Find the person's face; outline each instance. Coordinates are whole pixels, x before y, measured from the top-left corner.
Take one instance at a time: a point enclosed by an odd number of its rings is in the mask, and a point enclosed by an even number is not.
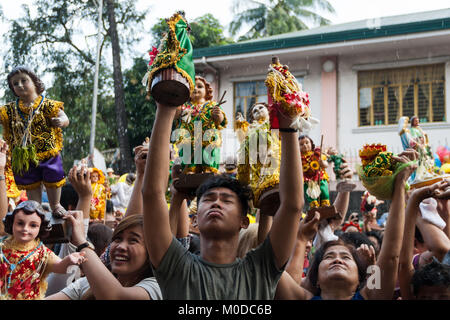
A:
[[[356,227],[352,226],[350,226],[346,228],[345,233],[354,232],[359,232],[359,231]]]
[[[196,80],[195,85],[195,87],[192,96],[192,100],[197,101],[198,101],[205,98],[206,96],[206,88],[204,82],[201,80]]]
[[[138,272],[147,262],[147,254],[144,241],[143,228],[140,226],[136,226],[126,229],[120,233],[112,240],[110,249],[111,263],[111,269],[113,273],[125,276]]]
[[[258,120],[256,121],[264,120],[268,119],[269,116],[267,108],[263,105],[262,104],[258,104],[253,107],[252,112],[253,119]]]
[[[33,240],[38,236],[41,224],[41,218],[35,213],[29,215],[24,213],[23,210],[19,210],[14,216],[13,229],[13,235],[16,241],[20,243],[26,243]]]
[[[352,213],[349,217],[349,221],[352,222],[357,223],[359,222],[359,218],[357,213]]]
[[[217,235],[218,233],[235,235],[243,227],[248,227],[248,219],[242,215],[242,207],[236,193],[227,188],[219,187],[217,188],[212,188],[204,193],[199,202],[197,213],[197,220],[199,231],[204,234],[208,233]]]
[[[312,147],[310,140],[311,139],[306,138],[304,138],[299,140],[299,145],[301,153],[305,153],[309,151],[311,151]]]
[[[36,88],[34,83],[28,74],[19,72],[13,76],[12,76],[10,80],[14,90],[15,94],[21,98],[25,98],[33,95],[36,94]]]
[[[422,286],[418,291],[417,296],[417,300],[450,300],[450,287],[442,286]]]
[[[90,178],[91,176],[91,181],[92,183],[96,183],[99,179],[99,176],[97,172],[92,172]]]
[[[350,251],[347,247],[340,245],[336,245],[328,248],[325,252],[322,260],[319,265],[318,280],[318,284],[322,289],[327,281],[343,281],[356,288],[359,282],[358,271],[357,265]]]
[[[418,118],[414,118],[412,121],[412,126],[418,126],[419,124],[419,119]]]
[[[376,252],[378,252],[380,249],[380,242],[379,244],[378,239],[373,236],[368,236],[369,240],[374,244]]]

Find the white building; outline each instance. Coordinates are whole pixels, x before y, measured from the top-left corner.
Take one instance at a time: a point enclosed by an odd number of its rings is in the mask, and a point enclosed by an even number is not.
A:
[[[272,56],[278,56],[282,64],[286,64],[303,85],[303,89],[310,94],[312,115],[320,120],[320,125],[310,132],[310,136],[319,145],[321,135],[324,134],[324,147],[335,146],[349,158],[356,162],[358,150],[366,143],[382,143],[388,145],[388,150],[398,152],[403,149],[397,131],[399,116],[419,116],[422,128],[428,133],[434,151],[438,145],[448,145],[450,138],[450,122],[448,118],[450,111],[450,84],[447,80],[450,75],[450,9],[446,9],[328,26],[228,45],[194,50],[194,60],[197,74],[202,75],[213,84],[216,100],[227,90],[223,107],[229,120],[228,130],[232,130],[236,112],[240,111],[245,114],[247,108],[257,101],[267,101],[267,92],[264,82]]]

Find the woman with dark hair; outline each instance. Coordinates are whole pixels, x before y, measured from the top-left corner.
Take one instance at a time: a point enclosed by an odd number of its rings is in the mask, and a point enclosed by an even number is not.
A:
[[[66,217],[73,225],[72,243],[77,246],[77,251],[84,253],[87,259],[81,266],[82,270],[86,277],[79,279],[65,288],[60,292],[45,298],[49,300],[88,300],[92,299],[103,300],[154,300],[161,299],[161,292],[152,271],[143,234],[143,216],[139,214],[129,216],[123,219],[115,229],[112,236],[112,241],[106,257],[105,265],[86,240],[83,230],[83,219],[77,212],[72,216]]]
[[[75,265],[80,264],[85,260],[84,253],[73,253],[62,259],[58,257],[42,243],[41,239],[45,238],[51,229],[51,225],[50,220],[39,203],[33,200],[29,200],[19,204],[13,211],[7,214],[3,221],[6,232],[11,235],[0,239],[0,299],[16,300],[29,300],[42,299],[47,289],[47,285],[46,278],[50,272],[61,273],[66,273],[67,269],[70,265]]]
[[[389,218],[385,230],[383,243],[375,265],[371,270],[376,281],[366,283],[366,272],[364,263],[361,263],[360,258],[354,246],[341,241],[324,243],[318,250],[314,258],[308,273],[307,278],[311,286],[311,290],[306,289],[295,281],[288,273],[284,272],[278,284],[276,298],[281,299],[292,299],[307,300],[311,299],[346,300],[356,299],[361,300],[392,299],[397,279],[399,261],[398,258],[402,245],[405,216],[405,186],[408,179],[417,166],[410,161],[417,158],[417,152],[410,149],[395,157],[397,162],[409,164],[395,177],[394,194],[390,209]],[[309,228],[317,230],[320,219],[317,211],[314,218],[308,222],[316,227]],[[375,254],[373,250],[366,252],[367,256]],[[315,234],[309,231],[309,237]],[[298,257],[291,257],[291,259],[298,259]]]

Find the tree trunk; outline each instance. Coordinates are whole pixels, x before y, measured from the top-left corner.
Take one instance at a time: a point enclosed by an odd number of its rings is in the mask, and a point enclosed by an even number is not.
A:
[[[127,117],[125,108],[124,91],[123,79],[121,67],[120,52],[120,48],[114,9],[114,0],[105,0],[106,4],[109,24],[109,36],[111,37],[113,61],[113,75],[114,83],[115,105],[118,138],[120,153],[119,169],[121,174],[130,172],[133,163],[127,130]]]

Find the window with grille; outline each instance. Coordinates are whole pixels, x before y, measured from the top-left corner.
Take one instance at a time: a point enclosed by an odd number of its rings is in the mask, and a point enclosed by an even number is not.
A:
[[[441,122],[446,121],[445,106],[445,68],[444,64],[429,65],[385,70],[363,71],[358,72],[358,93],[359,115],[359,126],[370,126],[391,125],[396,124],[401,116],[406,116],[411,117],[415,115],[419,117],[421,123],[432,122]]]
[[[267,89],[264,83],[264,80],[256,80],[258,81],[238,82],[234,82],[234,112],[235,118],[239,111],[243,115],[246,120],[248,119],[247,115],[248,115],[249,110],[255,103],[262,102],[268,102]],[[303,77],[296,77],[297,81],[301,84],[303,84]]]

